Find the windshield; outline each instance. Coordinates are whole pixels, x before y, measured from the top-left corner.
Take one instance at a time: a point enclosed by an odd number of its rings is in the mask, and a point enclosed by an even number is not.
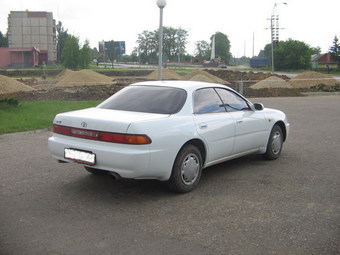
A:
[[[117,110],[140,112],[151,113],[168,114],[172,114],[176,113],[181,110],[185,102],[187,95],[186,91],[182,89],[178,88],[165,87],[155,86],[130,86],[123,89],[117,93],[106,100],[98,106],[99,108]]]

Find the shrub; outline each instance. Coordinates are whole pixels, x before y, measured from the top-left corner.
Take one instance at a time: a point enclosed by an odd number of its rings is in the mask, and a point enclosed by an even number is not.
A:
[[[16,98],[3,98],[5,99],[0,99],[0,109],[3,109],[13,107],[18,107],[20,104],[19,100]]]

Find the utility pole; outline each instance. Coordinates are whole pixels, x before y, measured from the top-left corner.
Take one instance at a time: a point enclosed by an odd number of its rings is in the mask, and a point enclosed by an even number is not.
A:
[[[282,4],[287,5],[287,3],[285,2],[281,2],[279,3],[275,3],[273,8],[270,20],[271,39],[271,43],[272,67],[272,72],[276,71],[275,70],[275,69],[274,62],[275,64],[274,57],[274,51],[275,47],[279,41],[279,29],[283,29],[279,27],[279,16],[277,12],[277,6],[278,4]]]

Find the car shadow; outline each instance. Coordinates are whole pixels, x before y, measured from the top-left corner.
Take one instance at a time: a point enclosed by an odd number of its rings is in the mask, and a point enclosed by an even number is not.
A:
[[[117,198],[121,198],[128,199],[129,197],[135,199],[136,197],[147,196],[171,196],[171,192],[167,188],[164,182],[162,182],[155,180],[145,180],[123,179],[116,179],[109,174],[105,175],[94,175],[87,173],[85,170],[83,174],[79,175],[70,182],[64,187],[64,191],[68,193],[76,193],[80,195],[84,195],[101,198],[106,197]]]
[[[261,165],[266,163],[260,155],[250,155],[244,157],[232,160],[204,169],[202,175],[200,182],[197,188],[192,192],[184,194],[178,194],[173,192],[168,189],[165,182],[154,180],[144,180],[122,179],[117,180],[109,175],[95,175],[89,174],[85,171],[82,175],[77,175],[72,182],[68,182],[63,188],[64,192],[77,194],[81,196],[87,196],[100,199],[106,198],[115,199],[134,200],[137,198],[150,199],[154,200],[180,196],[191,196],[199,194],[208,188],[208,186],[218,182],[218,180],[224,179],[228,180],[228,178],[232,179],[235,172],[241,171],[246,174],[249,171],[255,166]]]
[[[230,175],[235,172],[241,172],[239,171],[245,172],[250,171],[250,169],[256,166],[266,165],[268,161],[264,160],[262,156],[263,155],[259,155],[254,154],[250,155],[249,155],[238,158],[231,160],[212,166],[205,168],[202,175],[201,181],[205,179],[209,179],[225,177],[227,178],[229,174]]]

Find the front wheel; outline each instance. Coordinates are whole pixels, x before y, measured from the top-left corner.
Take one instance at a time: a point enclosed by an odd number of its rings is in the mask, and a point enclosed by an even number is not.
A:
[[[267,147],[266,153],[263,155],[265,159],[272,160],[276,159],[280,156],[283,144],[283,135],[281,127],[279,125],[275,125],[272,129],[268,142]]]
[[[169,188],[174,191],[180,193],[184,193],[192,191],[198,184],[201,176],[202,170],[202,157],[200,152],[197,147],[191,145],[187,145],[181,149],[177,156],[173,166],[172,173],[168,183]]]

